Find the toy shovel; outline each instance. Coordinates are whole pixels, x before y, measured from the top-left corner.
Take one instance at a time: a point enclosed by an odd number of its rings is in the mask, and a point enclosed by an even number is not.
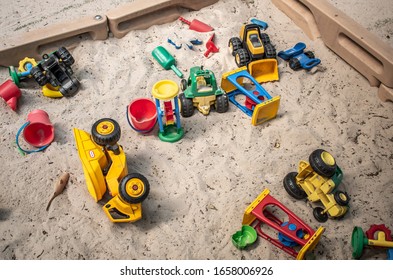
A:
[[[179,17],[179,20],[189,25],[189,29],[199,32],[208,32],[214,30],[212,27],[196,19],[193,19],[191,22],[183,18],[184,17]]]
[[[176,66],[175,60],[173,56],[163,47],[162,46],[158,46],[152,51],[152,55],[165,70],[167,70],[171,69],[175,72],[178,77],[182,78],[183,74]]]

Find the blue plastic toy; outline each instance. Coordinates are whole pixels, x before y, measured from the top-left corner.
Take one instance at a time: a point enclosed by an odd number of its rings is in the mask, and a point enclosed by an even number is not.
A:
[[[251,23],[259,25],[261,29],[262,28],[264,30],[266,30],[268,28],[268,24],[265,22],[261,20],[255,19],[257,18],[253,18],[249,21],[251,21]]]
[[[304,69],[309,70],[321,63],[321,60],[315,57],[314,53],[310,51],[304,52],[303,52],[306,47],[305,43],[299,42],[292,48],[284,51],[280,51],[277,55],[281,58],[287,61],[289,61],[289,67],[293,70]]]
[[[255,80],[247,70],[246,66],[234,70],[226,73],[222,74],[221,88],[226,92],[230,102],[232,103],[249,116],[250,116],[252,125],[258,125],[276,117],[280,102],[280,96],[270,96],[266,90]],[[248,80],[253,84],[255,88],[251,90],[246,89],[243,84],[243,80]],[[244,95],[246,98],[244,106],[235,99],[238,94]]]

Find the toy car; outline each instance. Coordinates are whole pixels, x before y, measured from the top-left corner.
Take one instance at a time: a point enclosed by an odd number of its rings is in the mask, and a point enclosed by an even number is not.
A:
[[[34,78],[37,83],[41,86],[45,87],[47,84],[51,84],[50,90],[62,93],[58,96],[53,97],[70,96],[77,92],[80,84],[78,80],[73,76],[73,71],[71,66],[74,62],[74,59],[67,49],[65,47],[61,47],[56,51],[50,54],[44,54],[42,59],[38,64],[31,68],[30,73]]]
[[[260,24],[247,24],[242,26],[239,37],[234,37],[230,38],[228,45],[238,67],[247,66],[249,72],[259,83],[278,80],[278,66],[276,56],[276,50],[271,42],[268,34],[262,33]]]
[[[289,195],[297,199],[302,199],[307,197],[310,202],[319,202],[325,207],[323,208],[319,206],[314,208],[313,212],[314,218],[320,222],[326,222],[329,217],[336,218],[344,216],[348,209],[349,199],[347,193],[335,189],[341,182],[343,177],[343,173],[335,161],[334,157],[329,153],[322,149],[314,150],[309,157],[309,162],[303,161],[299,161],[298,172],[291,172],[286,175],[283,181],[283,184],[285,189]]]
[[[142,218],[142,209],[141,204],[147,197],[149,193],[150,187],[148,180],[142,175],[138,173],[128,173],[126,157],[122,147],[116,142],[120,139],[121,133],[119,124],[112,119],[108,118],[98,120],[92,127],[91,135],[84,131],[74,128],[74,135],[76,142],[78,153],[81,160],[86,181],[89,192],[96,202],[102,199],[107,189],[112,197],[102,208],[112,222],[134,222]]]
[[[183,92],[179,95],[180,105],[180,112],[183,117],[189,117],[193,115],[195,106],[204,116],[209,114],[211,105],[214,105],[217,112],[222,113],[227,112],[229,103],[227,96],[223,90],[217,86],[216,78],[213,72],[197,66],[190,69],[190,74],[188,79],[182,79],[180,87]]]
[[[287,61],[289,61],[289,66],[292,70],[296,70],[303,69],[309,70],[321,63],[321,60],[316,58],[315,57],[314,52],[310,51],[303,52],[306,47],[305,43],[299,42],[292,48],[284,51],[280,51],[277,55],[281,58]]]

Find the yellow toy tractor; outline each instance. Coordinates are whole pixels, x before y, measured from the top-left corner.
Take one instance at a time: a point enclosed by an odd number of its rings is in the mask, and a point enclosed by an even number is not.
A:
[[[289,195],[297,199],[303,199],[307,197],[309,201],[315,203],[320,202],[324,207],[316,206],[313,211],[314,218],[320,222],[326,222],[329,217],[334,218],[342,217],[348,212],[349,197],[347,193],[336,189],[336,188],[341,182],[343,177],[343,173],[335,161],[334,157],[329,153],[321,148],[313,151],[309,157],[309,162],[303,161],[299,161],[298,172],[291,172],[286,175],[283,181],[284,188]]]
[[[236,63],[239,68],[247,66],[249,72],[259,83],[278,80],[278,65],[276,57],[276,50],[270,40],[268,34],[261,32],[261,27],[256,24],[249,24],[241,26],[240,37],[232,37],[229,41],[228,45],[232,54],[235,58]]]
[[[126,161],[126,157],[122,147],[117,143],[121,135],[120,125],[112,119],[108,118],[97,120],[92,126],[91,135],[84,131],[74,128],[74,135],[80,159],[82,164],[87,186],[89,192],[96,202],[102,199],[107,189],[112,197],[102,208],[112,222],[134,222],[142,218],[142,210],[141,203],[145,200],[149,193],[150,188],[148,180],[142,175],[138,173],[132,173],[128,174],[128,170]]]

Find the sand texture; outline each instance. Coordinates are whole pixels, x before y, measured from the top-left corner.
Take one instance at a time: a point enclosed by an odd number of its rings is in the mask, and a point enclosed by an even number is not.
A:
[[[1,161],[0,192],[0,259],[273,259],[292,259],[289,255],[261,238],[247,250],[238,250],[231,242],[231,235],[240,230],[244,209],[265,189],[314,229],[324,225],[326,229],[315,251],[316,259],[352,259],[351,236],[354,225],[366,230],[373,224],[384,224],[393,230],[393,102],[381,102],[377,97],[377,88],[370,86],[367,80],[325,46],[321,40],[312,41],[285,15],[268,0],[250,1],[220,0],[215,4],[197,11],[183,12],[186,19],[198,19],[215,27],[215,43],[221,50],[205,59],[205,44],[212,33],[196,33],[179,21],[131,32],[121,39],[110,37],[104,41],[82,40],[69,48],[76,62],[72,67],[81,84],[80,90],[74,97],[54,99],[43,96],[37,83],[32,79],[21,84],[22,95],[16,113],[0,98]],[[201,65],[213,71],[220,82],[223,73],[235,69],[236,64],[227,47],[229,38],[237,36],[242,25],[253,17],[266,21],[269,25],[267,31],[277,51],[287,49],[301,41],[323,61],[317,72],[292,71],[286,62],[278,58],[280,81],[262,84],[272,96],[282,96],[277,118],[259,126],[252,126],[250,118],[230,103],[228,112],[220,114],[213,109],[207,117],[195,110],[193,117],[180,119],[186,135],[176,143],[161,142],[157,136],[158,128],[148,135],[138,134],[128,126],[125,107],[134,99],[141,97],[152,98],[151,89],[158,80],[169,79],[179,83],[180,79],[171,71],[164,70],[151,56],[152,50],[162,44],[176,59],[178,67],[187,78],[191,67]],[[151,187],[149,196],[143,203],[143,219],[135,223],[112,224],[101,209],[110,196],[97,203],[88,193],[72,130],[77,128],[90,132],[93,122],[108,116],[118,121],[122,130],[120,142],[126,154],[129,172],[139,172],[148,178]],[[351,198],[349,212],[340,220],[329,220],[323,224],[316,221],[312,214],[313,204],[291,198],[283,188],[282,180],[288,172],[296,171],[299,160],[307,160],[310,153],[319,147],[332,153],[344,173],[344,179],[339,188],[347,192]],[[109,10],[126,1],[74,1],[70,4],[50,0],[42,7],[26,0],[15,3],[3,3],[0,15],[1,45],[14,35],[79,16],[92,15]],[[393,47],[393,8],[390,1],[377,1],[370,7],[364,1],[330,1]],[[45,151],[24,156],[18,153],[15,141],[16,132],[25,123],[27,114],[35,109],[46,110],[55,128],[55,140]],[[64,192],[53,201],[49,211],[45,210],[59,176],[65,172],[70,172],[70,179]],[[363,259],[386,259],[386,251],[372,249],[365,252]],[[195,36],[205,43],[189,51],[184,43]],[[3,66],[0,70],[0,83],[9,78],[8,69]],[[178,50],[166,42],[168,38],[184,46]],[[32,148],[20,137],[21,145],[26,148]]]

